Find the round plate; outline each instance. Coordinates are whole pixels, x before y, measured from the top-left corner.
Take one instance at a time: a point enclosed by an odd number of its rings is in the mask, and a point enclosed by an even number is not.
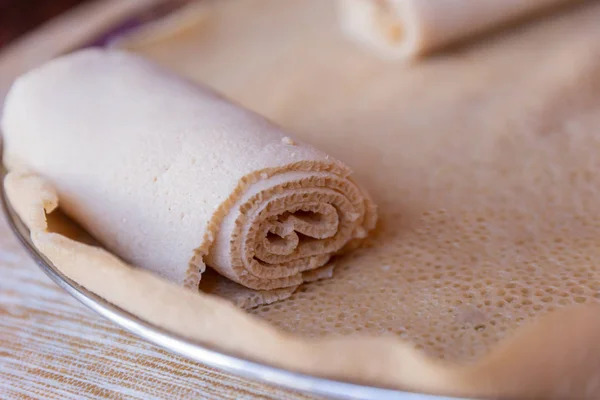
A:
[[[32,243],[28,229],[8,202],[3,185],[0,191],[0,198],[6,218],[13,231],[38,266],[59,286],[84,305],[128,331],[150,342],[167,350],[210,367],[243,377],[307,393],[326,396],[330,398],[347,399],[441,400],[450,398],[367,386],[326,379],[285,370],[227,354],[176,335],[140,319],[87,290],[61,273]],[[126,21],[89,42],[89,46],[101,46],[108,43],[116,37],[154,19],[165,15],[165,8],[157,10],[146,10],[143,15]],[[3,180],[8,171],[1,165],[0,176]]]

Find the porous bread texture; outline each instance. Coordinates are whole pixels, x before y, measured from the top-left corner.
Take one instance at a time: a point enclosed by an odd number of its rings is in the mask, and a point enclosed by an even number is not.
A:
[[[63,274],[78,285],[157,328],[214,349],[271,365],[319,376],[413,391],[475,398],[596,399],[600,393],[600,353],[596,344],[600,329],[600,306],[575,307],[550,314],[534,324],[530,324],[493,349],[488,355],[468,364],[442,362],[431,358],[414,349],[409,343],[388,337],[370,338],[366,337],[313,339],[294,336],[274,328],[261,319],[251,317],[220,298],[183,289],[141,269],[130,266],[100,247],[89,245],[54,231],[51,225],[59,200],[55,190],[42,178],[36,175],[10,172],[4,183],[9,203],[17,205],[16,212],[29,228],[33,245]]]
[[[287,331],[314,338],[363,334],[396,336],[407,340],[433,356],[447,360],[477,360],[520,325],[562,307],[600,302],[600,201],[600,135],[600,41],[600,3],[591,2],[571,8],[412,65],[389,62],[349,42],[339,29],[335,4],[314,0],[250,0],[227,2],[213,8],[213,23],[189,41],[170,42],[168,46],[139,47],[137,51],[191,78],[206,83],[253,110],[272,119],[298,136],[348,163],[378,205],[381,224],[365,248],[336,260],[336,279],[317,282],[299,290],[284,303],[260,307],[250,311]]]
[[[375,206],[367,195],[350,178],[351,171],[342,163],[308,145],[294,142],[278,128],[261,117],[229,102],[212,91],[179,78],[138,56],[117,50],[88,49],[61,57],[26,74],[16,81],[7,97],[2,121],[7,165],[14,169],[26,169],[44,176],[60,193],[63,211],[77,221],[107,247],[129,261],[149,269],[172,281],[193,289],[197,288],[206,264],[240,285],[259,291],[286,289],[273,298],[279,298],[304,282],[304,272],[325,267],[333,255],[340,254],[374,227],[376,220]]]

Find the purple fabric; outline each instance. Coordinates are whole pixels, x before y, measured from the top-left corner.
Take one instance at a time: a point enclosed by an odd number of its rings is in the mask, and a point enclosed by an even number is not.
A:
[[[170,1],[157,4],[157,5],[141,13],[141,14],[125,20],[110,29],[109,30],[85,45],[81,46],[81,48],[92,47],[102,47],[106,46],[119,37],[123,35],[134,31],[145,24],[165,16],[182,6],[183,3],[179,1]]]

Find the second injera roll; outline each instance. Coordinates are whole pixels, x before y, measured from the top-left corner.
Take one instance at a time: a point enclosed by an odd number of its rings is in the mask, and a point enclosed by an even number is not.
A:
[[[369,47],[388,58],[405,59],[415,58],[478,35],[515,22],[552,8],[570,3],[566,0],[480,0],[476,1],[466,0],[339,0],[342,27],[352,39]]]

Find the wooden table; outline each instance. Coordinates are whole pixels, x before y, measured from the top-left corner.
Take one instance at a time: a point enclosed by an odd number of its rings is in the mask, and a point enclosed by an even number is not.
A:
[[[84,398],[139,399],[286,399],[307,397],[221,373],[167,352],[128,333],[84,307],[51,282],[25,253],[2,217],[0,226],[0,399],[80,399]],[[89,3],[49,23],[0,52],[0,100],[14,78],[24,71],[77,45],[120,17],[156,0],[106,0]]]

